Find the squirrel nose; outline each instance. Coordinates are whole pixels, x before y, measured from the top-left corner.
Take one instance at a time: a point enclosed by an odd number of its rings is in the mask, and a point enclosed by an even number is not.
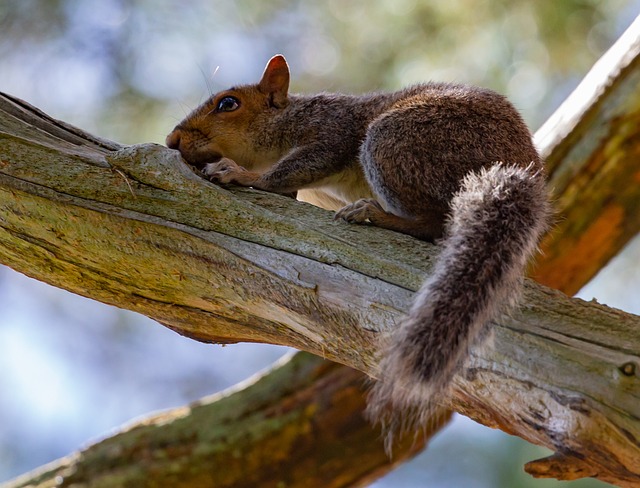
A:
[[[168,148],[175,149],[179,149],[180,143],[180,132],[176,130],[174,130],[166,137],[166,141],[165,141]]]

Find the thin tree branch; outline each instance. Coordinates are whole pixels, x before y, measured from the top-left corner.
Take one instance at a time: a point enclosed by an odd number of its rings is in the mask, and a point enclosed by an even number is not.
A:
[[[380,433],[370,427],[361,415],[349,415],[335,409],[335,404],[344,404],[344,396],[356,391],[352,412],[359,412],[364,406],[362,373],[305,353],[300,353],[283,359],[270,373],[243,387],[241,396],[232,390],[204,399],[194,404],[157,415],[126,427],[116,435],[100,441],[81,453],[74,454],[40,470],[38,474],[29,474],[10,483],[4,487],[135,487],[170,486],[174,488],[210,487],[223,488],[253,487],[272,488],[287,486],[336,488],[347,486],[365,486],[379,475],[378,470],[390,463],[379,441]],[[410,435],[397,446],[408,455],[420,450],[424,441]],[[344,459],[353,460],[349,470],[344,469]]]

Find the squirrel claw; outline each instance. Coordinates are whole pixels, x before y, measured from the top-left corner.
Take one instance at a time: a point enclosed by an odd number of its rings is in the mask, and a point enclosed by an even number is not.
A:
[[[374,199],[361,199],[353,203],[344,207],[337,212],[334,217],[335,220],[342,219],[349,223],[357,223],[374,222],[375,217],[385,212],[379,202]]]
[[[204,167],[203,172],[208,179],[212,181],[224,184],[234,182],[236,178],[235,178],[239,173],[246,172],[246,169],[240,166],[232,160],[227,158],[223,158],[214,163],[209,163]]]

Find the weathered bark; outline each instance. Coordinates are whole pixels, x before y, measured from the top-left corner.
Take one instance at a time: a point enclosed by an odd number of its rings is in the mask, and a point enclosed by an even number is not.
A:
[[[536,134],[536,141],[547,162],[551,186],[557,198],[556,206],[560,216],[554,230],[542,244],[544,258],[533,273],[533,277],[541,283],[573,295],[600,270],[640,229],[640,119],[640,16],[632,25],[615,44],[594,66],[579,86]]]
[[[391,326],[403,312],[409,300],[433,254],[429,246],[381,230],[349,227],[331,222],[324,212],[279,198],[245,190],[227,192],[199,180],[166,151],[146,146],[110,153],[115,146],[102,141],[83,149],[82,133],[73,134],[45,122],[13,104],[4,104],[5,110],[14,110],[18,118],[1,118],[2,142],[0,153],[0,259],[27,273],[86,295],[154,316],[174,329],[201,340],[257,340],[292,344],[374,373],[373,331]],[[568,299],[530,284],[523,314],[496,327],[496,348],[479,353],[455,386],[454,407],[486,423],[566,454],[530,467],[538,472],[564,476],[577,472],[627,486],[638,481],[638,352],[640,345],[638,318]],[[613,91],[622,84],[615,82],[607,89]],[[598,102],[605,115],[608,104]],[[590,137],[587,132],[576,144]],[[376,242],[384,234],[385,243]]]
[[[375,331],[391,327],[405,312],[435,253],[431,246],[379,229],[349,226],[333,222],[329,213],[281,197],[245,190],[227,191],[201,180],[166,149],[155,146],[137,146],[110,153],[101,148],[79,150],[64,141],[41,135],[46,129],[44,122],[37,137],[5,136],[2,146],[0,257],[12,267],[71,290],[147,314],[178,331],[200,340],[221,341],[252,340],[293,345],[375,375]],[[483,422],[538,443],[588,459],[600,478],[622,483],[637,479],[639,471],[638,376],[621,374],[624,365],[639,362],[640,319],[563,296],[529,282],[522,313],[496,326],[496,347],[481,352],[456,382],[453,407]],[[593,435],[607,435],[595,445]]]
[[[380,445],[380,433],[370,428],[359,413],[364,406],[362,374],[356,371],[305,353],[300,353],[286,359],[286,363],[244,389],[241,396],[230,391],[169,412],[157,415],[126,428],[115,436],[99,442],[82,452],[45,467],[37,475],[29,474],[10,483],[6,487],[100,487],[139,488],[155,486],[236,488],[251,487],[327,487],[364,486],[377,477],[379,467],[388,465],[389,461],[383,449],[371,450],[368,444]],[[411,435],[398,444],[399,448],[410,453],[420,449],[422,442]],[[345,395],[357,401],[346,412],[336,409],[335,404],[344,404]],[[351,460],[350,470],[343,469],[346,459]]]
[[[340,367],[340,373],[333,373],[336,366],[316,367],[316,360],[307,355],[301,355],[296,364],[286,363],[280,367],[278,378],[288,378],[282,382],[287,385],[296,375],[296,368],[316,368],[318,372],[315,377],[316,383],[313,389],[314,397],[304,396],[298,398],[306,399],[310,404],[315,398],[318,403],[331,408],[332,414],[314,417],[315,431],[306,430],[296,433],[296,427],[284,425],[280,423],[271,422],[261,427],[269,434],[262,437],[251,437],[250,450],[242,435],[233,438],[237,443],[226,439],[228,452],[241,453],[243,457],[264,457],[263,473],[266,481],[273,472],[273,468],[268,465],[273,461],[264,454],[272,449],[271,445],[275,443],[274,436],[279,435],[280,441],[286,444],[295,432],[302,444],[297,445],[301,456],[307,455],[309,460],[323,464],[328,452],[332,452],[336,447],[326,443],[327,439],[344,437],[343,451],[354,438],[357,442],[349,449],[350,456],[337,456],[331,459],[331,473],[335,479],[331,486],[357,486],[390,469],[396,464],[412,455],[424,446],[425,437],[421,436],[408,442],[404,441],[394,447],[394,457],[391,461],[385,454],[379,431],[373,429],[363,421],[362,413],[364,398],[362,386],[366,381],[366,375],[348,368]],[[120,248],[133,255],[135,260],[140,258],[148,272],[155,274],[158,270],[157,265],[168,262],[163,254],[158,258],[145,257],[137,246],[143,241],[147,240],[135,225],[132,238],[118,222],[107,225],[102,219],[106,216],[101,213],[75,214],[82,209],[72,206],[63,206],[64,211],[51,217],[51,221],[42,227],[43,235],[29,236],[7,225],[4,215],[8,217],[13,211],[0,202],[2,210],[0,214],[0,225],[12,241],[4,243],[4,263],[12,256],[19,260],[24,253],[36,259],[36,263],[33,267],[28,263],[22,270],[28,273],[30,268],[38,272],[50,273],[48,280],[57,274],[61,277],[53,283],[64,286],[65,282],[74,284],[72,289],[79,293],[104,299],[112,292],[114,297],[106,301],[117,304],[124,296],[133,303],[141,302],[152,311],[153,305],[149,306],[142,298],[142,290],[131,289],[131,284],[138,280],[135,276],[138,263],[127,262],[123,264],[117,255],[107,256],[109,249],[99,250],[101,245],[114,249]],[[92,142],[94,138],[74,128],[60,127],[58,121],[52,121],[42,114],[18,102],[5,105],[6,112],[18,117],[5,117],[1,125],[5,138],[0,146],[2,150],[1,163],[3,168],[7,168],[8,160],[4,155],[4,151],[9,151],[11,147],[8,134],[13,131],[26,131],[32,134],[34,128],[40,127],[44,132],[55,135],[54,144],[60,144],[62,139],[79,147],[61,144],[72,154],[54,169],[46,161],[64,157],[51,148],[43,148],[44,152],[30,162],[30,145],[17,146],[17,154],[26,154],[23,168],[28,179],[29,175],[28,167],[46,167],[55,172],[60,171],[66,175],[68,170],[72,173],[68,180],[72,185],[74,181],[95,182],[96,186],[88,191],[89,196],[96,191],[101,192],[100,175],[92,174],[94,163],[99,167],[104,166],[100,161],[101,154],[109,154],[109,149],[116,149],[120,146],[107,141]],[[186,470],[179,475],[189,481],[199,465],[190,450],[173,451],[173,463],[156,464],[152,472],[145,472],[147,486],[170,485],[174,475],[174,470],[178,464]],[[70,471],[95,472],[100,467],[91,467],[100,454],[92,454],[96,448],[92,447],[86,452],[68,459],[61,460],[62,468],[51,471],[53,478],[45,477],[39,479],[40,486],[47,486],[55,481],[56,476],[62,476]],[[131,454],[132,450],[128,450],[118,458],[121,464],[119,468],[120,477],[115,480],[111,477],[102,478],[96,474],[95,481],[84,481],[99,486],[110,481],[118,485],[131,481],[135,486],[140,486],[140,469],[127,469],[126,465],[134,466],[139,464],[139,459]],[[122,197],[131,198],[136,182],[127,180],[123,171],[105,169],[104,175],[115,177],[113,181],[121,185]],[[164,421],[148,432],[150,449],[160,449],[158,446],[165,442],[167,435],[163,432],[167,425],[166,418],[172,417],[172,413],[166,413]],[[27,207],[43,209],[47,212],[57,212],[57,207],[47,202],[42,202],[42,206],[31,207],[32,203],[22,195],[9,192],[19,206],[27,205],[16,211],[17,215]],[[326,481],[328,474],[327,467],[316,467],[314,471],[326,473],[320,478],[299,480],[297,485],[288,486],[322,487],[328,486]],[[278,412],[291,408],[291,400],[286,397],[275,397],[264,409],[269,412]],[[209,458],[206,463],[206,469],[216,471],[230,468],[221,458],[215,459]],[[180,275],[190,268],[180,261],[177,253],[172,259],[178,258],[173,264],[176,268],[175,278],[178,283],[186,277]],[[179,212],[191,213],[191,207],[204,209],[209,203],[200,199],[199,202],[182,204]],[[88,167],[77,167],[73,165],[75,154],[78,150],[87,155]],[[113,268],[109,271],[98,270],[94,265],[84,264],[99,261],[108,261],[114,259]],[[125,291],[119,290],[113,291],[122,275],[132,275],[132,279],[127,279],[130,283],[124,287]],[[158,248],[169,255],[172,251],[163,251],[162,246],[152,235],[143,247]],[[195,257],[193,266],[197,268],[212,258],[205,253]],[[242,404],[250,393],[244,391],[235,397],[234,404]],[[192,178],[190,170],[177,161],[175,169],[183,171],[187,177]],[[283,473],[295,471],[295,465],[278,464]],[[344,376],[345,380],[340,382],[341,389],[340,394],[335,394],[335,379]],[[216,477],[210,479],[210,484],[201,484],[198,486],[220,486],[220,479]],[[50,234],[63,241],[59,248],[56,241],[53,246],[48,242]],[[63,182],[67,176],[44,176],[41,181],[52,179]],[[63,256],[54,264],[46,264],[50,256]],[[222,407],[211,405],[214,412],[209,415],[214,419]],[[315,446],[310,441],[318,430],[326,434],[315,439]],[[155,276],[147,276],[142,280],[147,283],[158,281]],[[304,407],[305,412],[318,410],[314,405],[309,404]],[[65,203],[69,196],[64,190],[59,194]],[[35,247],[23,250],[22,245],[35,242]],[[190,288],[195,300],[201,291]],[[209,284],[202,285],[203,293],[209,293]],[[96,246],[97,250],[89,252],[84,246]],[[202,445],[208,445],[213,439],[202,439]],[[21,176],[14,181],[19,185],[24,183]],[[204,183],[197,177],[192,180],[198,185]],[[325,398],[334,398],[333,402],[327,406]],[[88,175],[83,181],[76,177],[81,174]],[[170,209],[170,216],[174,220],[178,220],[171,212],[178,212]],[[120,442],[117,435],[110,445]],[[132,248],[130,244],[137,240],[141,241]],[[234,428],[241,432],[240,421]],[[180,442],[177,437],[171,445],[176,445]],[[207,340],[216,340],[215,336],[202,339]],[[114,272],[118,275],[114,279],[109,276]],[[107,280],[109,284],[103,286],[102,279]],[[442,418],[448,418],[448,413],[442,413]],[[140,446],[141,451],[148,452],[147,448]],[[296,457],[290,456],[291,463],[295,462]],[[149,260],[154,261],[150,266],[146,264]],[[244,429],[254,429],[253,424]],[[152,440],[156,437],[162,440],[156,442]],[[341,418],[350,419],[346,424]],[[87,148],[95,150],[95,154],[90,152]],[[114,207],[116,213],[123,211]],[[97,280],[90,284],[88,279]],[[221,342],[229,339],[220,337]],[[184,243],[177,246],[184,249]],[[179,409],[178,417],[183,416]],[[81,147],[83,138],[85,148]],[[180,462],[175,458],[182,456]],[[253,197],[262,198],[254,193]],[[72,278],[64,275],[68,272]],[[139,201],[139,194],[134,198]],[[98,205],[98,213],[102,209]],[[117,237],[122,239],[116,243]],[[175,308],[179,308],[178,300]],[[178,189],[178,195],[183,189]],[[43,223],[34,225],[40,227]],[[302,449],[303,444],[308,448]],[[238,474],[243,475],[242,469]],[[85,234],[91,232],[90,237]],[[357,423],[354,419],[361,419]],[[161,194],[161,199],[166,197]]]

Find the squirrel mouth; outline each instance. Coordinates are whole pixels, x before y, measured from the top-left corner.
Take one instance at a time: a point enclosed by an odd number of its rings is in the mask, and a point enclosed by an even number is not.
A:
[[[209,152],[210,153],[198,153],[186,155],[183,154],[183,157],[190,165],[195,167],[200,170],[204,169],[205,166],[210,163],[215,163],[221,160],[222,156],[221,154]]]

